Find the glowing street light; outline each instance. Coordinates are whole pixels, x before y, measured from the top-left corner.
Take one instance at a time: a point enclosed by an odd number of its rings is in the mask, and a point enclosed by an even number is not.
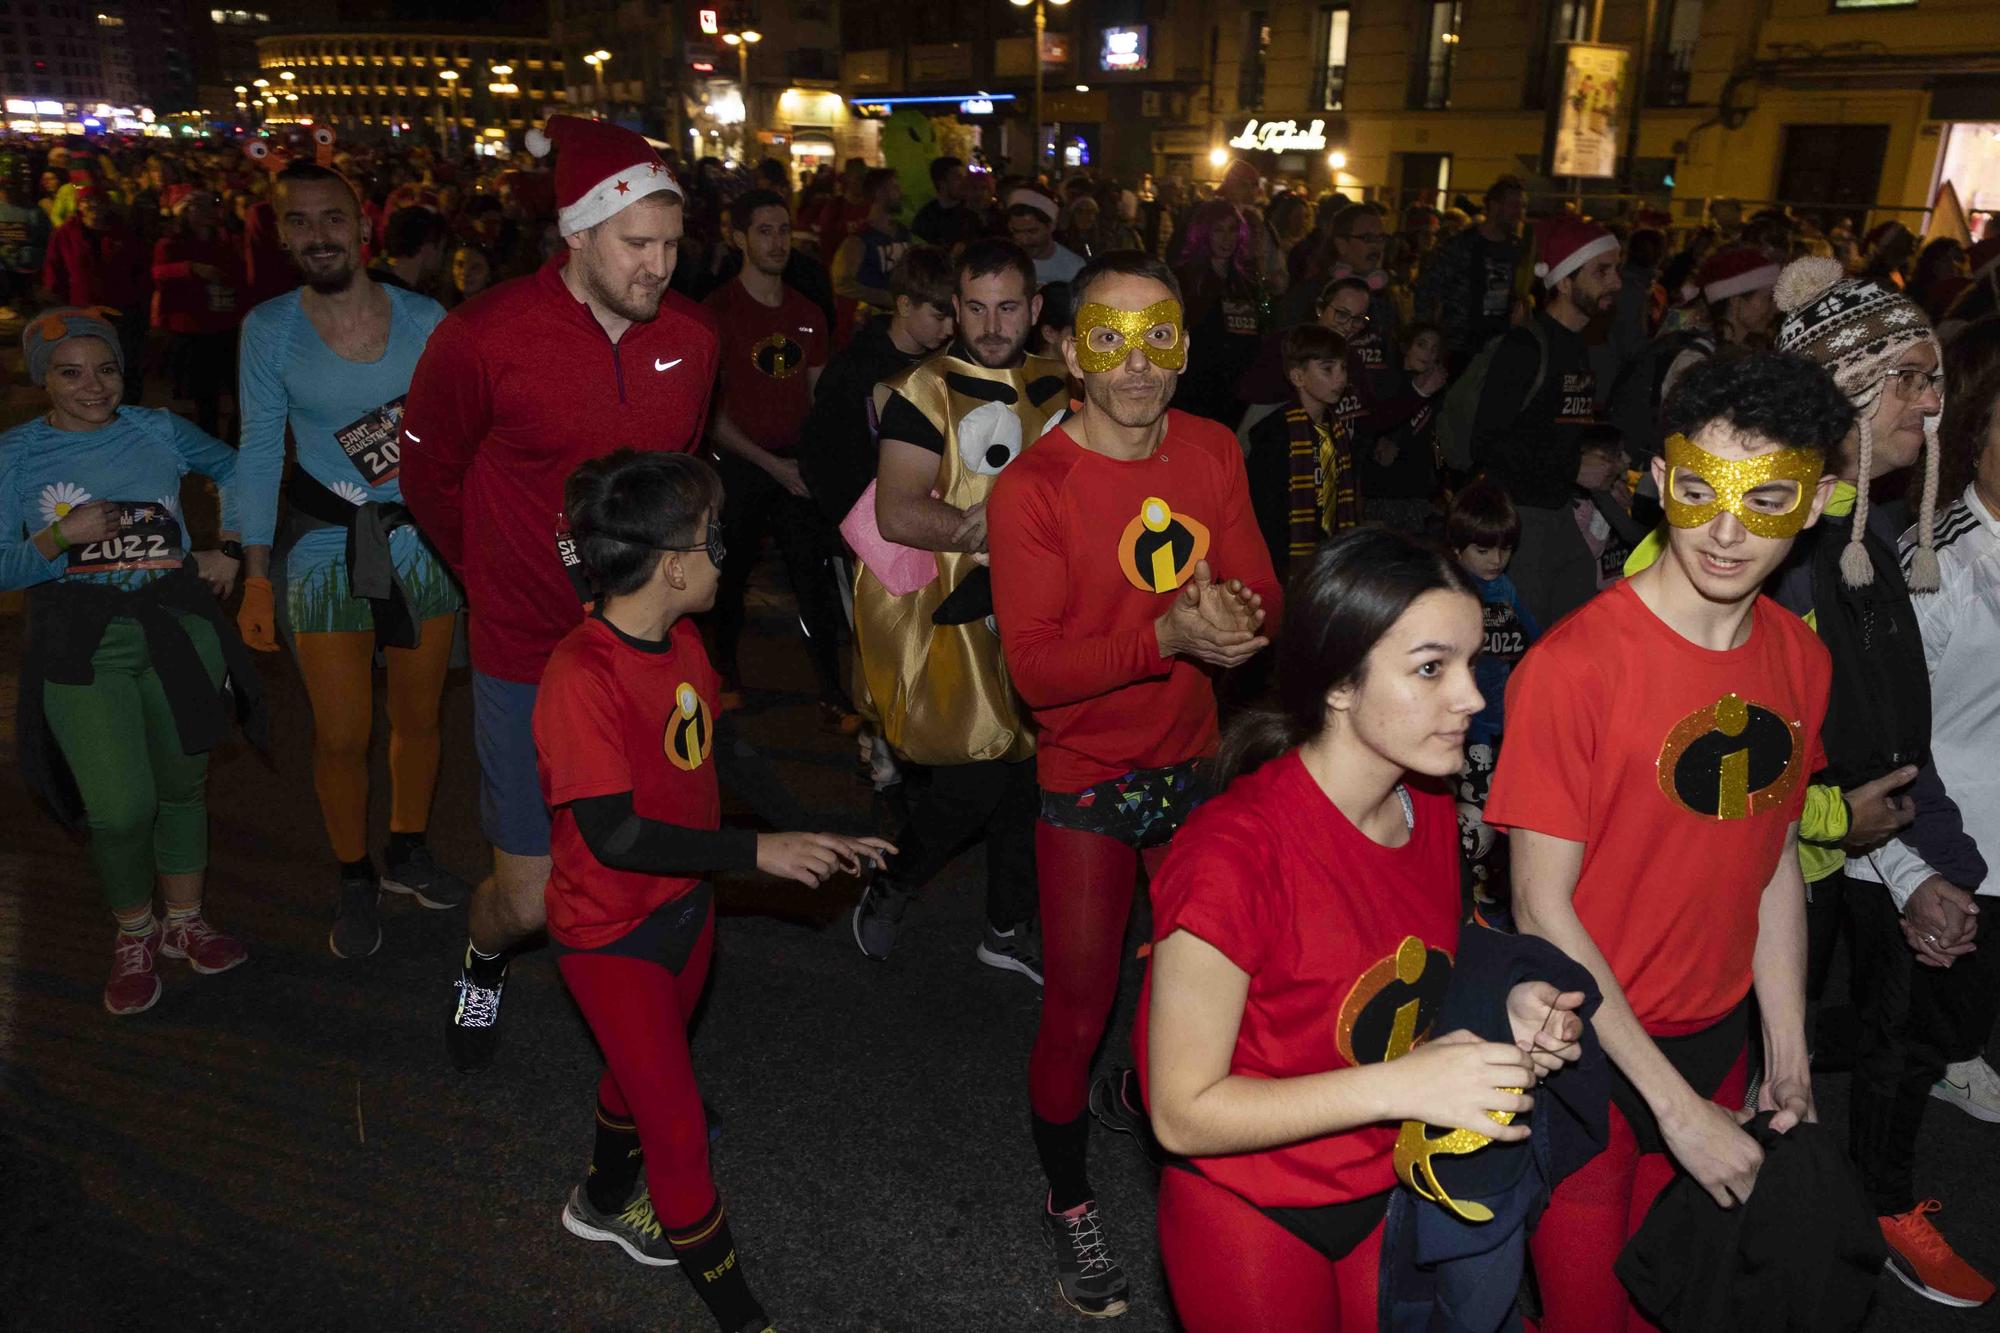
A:
[[[284,82],[289,83],[293,82],[297,77],[294,71],[289,70],[285,70],[280,72],[280,77]]]
[[[1067,5],[1070,0],[1009,0],[1016,7],[1025,8],[1032,5],[1034,10],[1035,34],[1033,59],[1035,74],[1034,102],[1033,106],[1035,150],[1035,162],[1037,169],[1042,165],[1043,137],[1043,63],[1042,54],[1046,24],[1046,5],[1051,4],[1059,6]]]
[[[604,67],[612,58],[612,53],[601,48],[585,54],[582,58],[584,62],[592,67],[596,87],[600,118],[605,116],[607,108],[604,75]]]
[[[1230,155],[1226,149],[1221,147],[1215,147],[1208,153],[1208,160],[1211,166],[1218,168],[1224,167],[1228,163]]]
[[[253,86],[261,90],[266,89],[270,86],[269,80],[259,77],[253,81]]]
[[[1347,164],[1347,155],[1342,151],[1336,150],[1328,154],[1328,165],[1335,171],[1343,170]]]
[[[744,110],[742,132],[743,158],[745,167],[752,165],[752,146],[754,139],[749,112],[752,104],[752,98],[747,75],[747,63],[749,47],[763,40],[761,32],[754,29],[747,29],[736,32],[722,33],[724,43],[735,48],[739,58],[739,85]]]

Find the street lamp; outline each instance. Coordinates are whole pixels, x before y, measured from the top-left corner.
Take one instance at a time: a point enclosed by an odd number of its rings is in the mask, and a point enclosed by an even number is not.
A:
[[[512,81],[513,65],[503,63],[489,66],[494,79],[488,86],[489,92],[500,98],[503,133],[511,129],[513,95],[518,92],[518,87]]]
[[[449,106],[451,136],[456,139],[458,131],[458,121],[456,109],[456,101],[458,82],[461,76],[457,70],[448,68],[440,71],[439,77],[446,85],[446,102]],[[442,147],[445,136],[445,123],[446,105],[440,104],[440,143]]]
[[[584,62],[593,68],[600,118],[608,118],[604,74],[604,67],[612,58],[612,53],[603,49],[598,49],[582,56]]]
[[[1046,5],[1067,5],[1070,0],[1009,0],[1017,7],[1033,6],[1035,33],[1033,56],[1034,74],[1033,131],[1035,147],[1035,163],[1038,171],[1042,163],[1043,137],[1042,131],[1043,101],[1043,70],[1042,51],[1046,22]]]
[[[763,39],[760,31],[750,29],[722,34],[722,41],[736,49],[739,57],[739,86],[744,107],[744,116],[742,124],[743,163],[746,168],[753,165],[752,96],[747,77],[747,64],[749,48]]]

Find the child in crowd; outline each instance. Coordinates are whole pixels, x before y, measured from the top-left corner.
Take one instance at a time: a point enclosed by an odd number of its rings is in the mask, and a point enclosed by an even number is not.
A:
[[[1324,537],[1359,525],[1361,512],[1352,449],[1346,427],[1333,410],[1348,386],[1347,347],[1341,335],[1316,324],[1296,326],[1283,336],[1282,355],[1293,398],[1282,410],[1269,413],[1250,430],[1247,466],[1253,510],[1281,582],[1285,577],[1291,560],[1309,555]]]
[[[549,938],[560,973],[603,1052],[595,1146],[588,1177],[572,1193],[563,1213],[564,1228],[582,1238],[614,1243],[642,1265],[679,1266],[724,1333],[768,1333],[768,1318],[749,1289],[709,1167],[706,1121],[691,1063],[685,1029],[708,974],[715,930],[710,873],[754,870],[813,886],[895,849],[879,838],[722,829],[714,755],[718,678],[691,617],[711,608],[719,582],[721,485],[711,466],[692,455],[623,451],[580,467],[565,486],[565,509],[581,563],[599,600],[594,611],[558,645],[543,678],[534,712],[534,733],[544,798],[553,811],[553,871],[546,889]]]
[[[1540,631],[1505,572],[1519,538],[1520,520],[1505,490],[1483,479],[1460,491],[1448,515],[1446,541],[1456,561],[1473,578],[1482,607],[1484,638],[1482,653],[1474,664],[1475,679],[1486,703],[1468,725],[1464,767],[1458,779],[1460,839],[1464,866],[1475,902],[1494,903],[1499,882],[1504,879],[1505,861],[1496,833],[1484,823],[1483,812],[1503,733],[1505,691],[1509,675]]]
[[[1586,431],[1580,451],[1579,492],[1573,506],[1577,523],[1598,567],[1597,586],[1600,591],[1622,577],[1627,559],[1646,535],[1646,527],[1631,514],[1632,493],[1625,469],[1626,453],[1618,430],[1599,426]]]

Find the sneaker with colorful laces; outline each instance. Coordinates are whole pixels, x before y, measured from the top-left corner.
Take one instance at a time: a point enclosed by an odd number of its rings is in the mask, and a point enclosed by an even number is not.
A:
[[[103,1003],[109,1013],[120,1016],[146,1011],[158,1001],[163,988],[156,969],[156,956],[161,948],[163,933],[156,923],[149,933],[143,936],[117,932],[114,945],[114,970],[103,994]]]
[[[655,1214],[648,1192],[643,1191],[618,1214],[600,1213],[591,1203],[585,1188],[580,1185],[574,1188],[562,1214],[562,1226],[572,1234],[588,1240],[612,1242],[638,1263],[655,1267],[674,1266],[678,1262]]]
[[[472,890],[469,884],[438,865],[427,848],[419,844],[402,860],[387,863],[381,879],[381,887],[384,891],[412,897],[424,908],[442,910],[463,906],[470,898]]]
[[[1090,1318],[1111,1318],[1125,1314],[1129,1305],[1129,1287],[1121,1267],[1109,1251],[1097,1203],[1092,1199],[1062,1213],[1053,1212],[1046,1199],[1042,1214],[1043,1235],[1056,1262],[1058,1295],[1071,1309]]]
[[[1943,1076],[1933,1085],[1929,1095],[1957,1107],[1972,1117],[1988,1123],[2000,1123],[2000,1075],[1980,1056],[1967,1061],[1948,1065]]]
[[[176,925],[170,918],[165,930],[159,953],[169,958],[186,960],[195,972],[210,975],[228,971],[247,960],[247,948],[235,938],[217,930],[202,915],[197,915]]]
[[[1879,1217],[1878,1222],[1888,1249],[1887,1270],[1917,1293],[1942,1305],[1972,1309],[1989,1301],[1995,1293],[1994,1284],[1959,1257],[1928,1218],[1943,1209],[1940,1201],[1930,1198],[1905,1214]]]
[[[447,1047],[456,1069],[468,1073],[483,1070],[492,1062],[497,1042],[498,1031],[497,1020],[505,985],[506,969],[504,965],[490,985],[483,984],[472,971],[470,945],[457,983],[457,999],[447,1035]]]

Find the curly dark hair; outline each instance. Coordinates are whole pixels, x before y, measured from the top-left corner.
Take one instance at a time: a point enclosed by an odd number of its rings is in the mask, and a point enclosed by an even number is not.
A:
[[[1823,450],[1830,463],[1855,422],[1855,409],[1824,368],[1805,358],[1786,353],[1758,352],[1742,356],[1704,361],[1684,374],[1662,407],[1662,424],[1667,434],[1680,433],[1690,436],[1717,420],[1789,448],[1807,448]]]
[[[1947,397],[1939,429],[1940,451],[1940,504],[1956,498],[1973,479],[1980,457],[1992,435],[1993,422],[2000,411],[2000,316],[1990,316],[1964,327],[1945,348],[1944,368]]]

